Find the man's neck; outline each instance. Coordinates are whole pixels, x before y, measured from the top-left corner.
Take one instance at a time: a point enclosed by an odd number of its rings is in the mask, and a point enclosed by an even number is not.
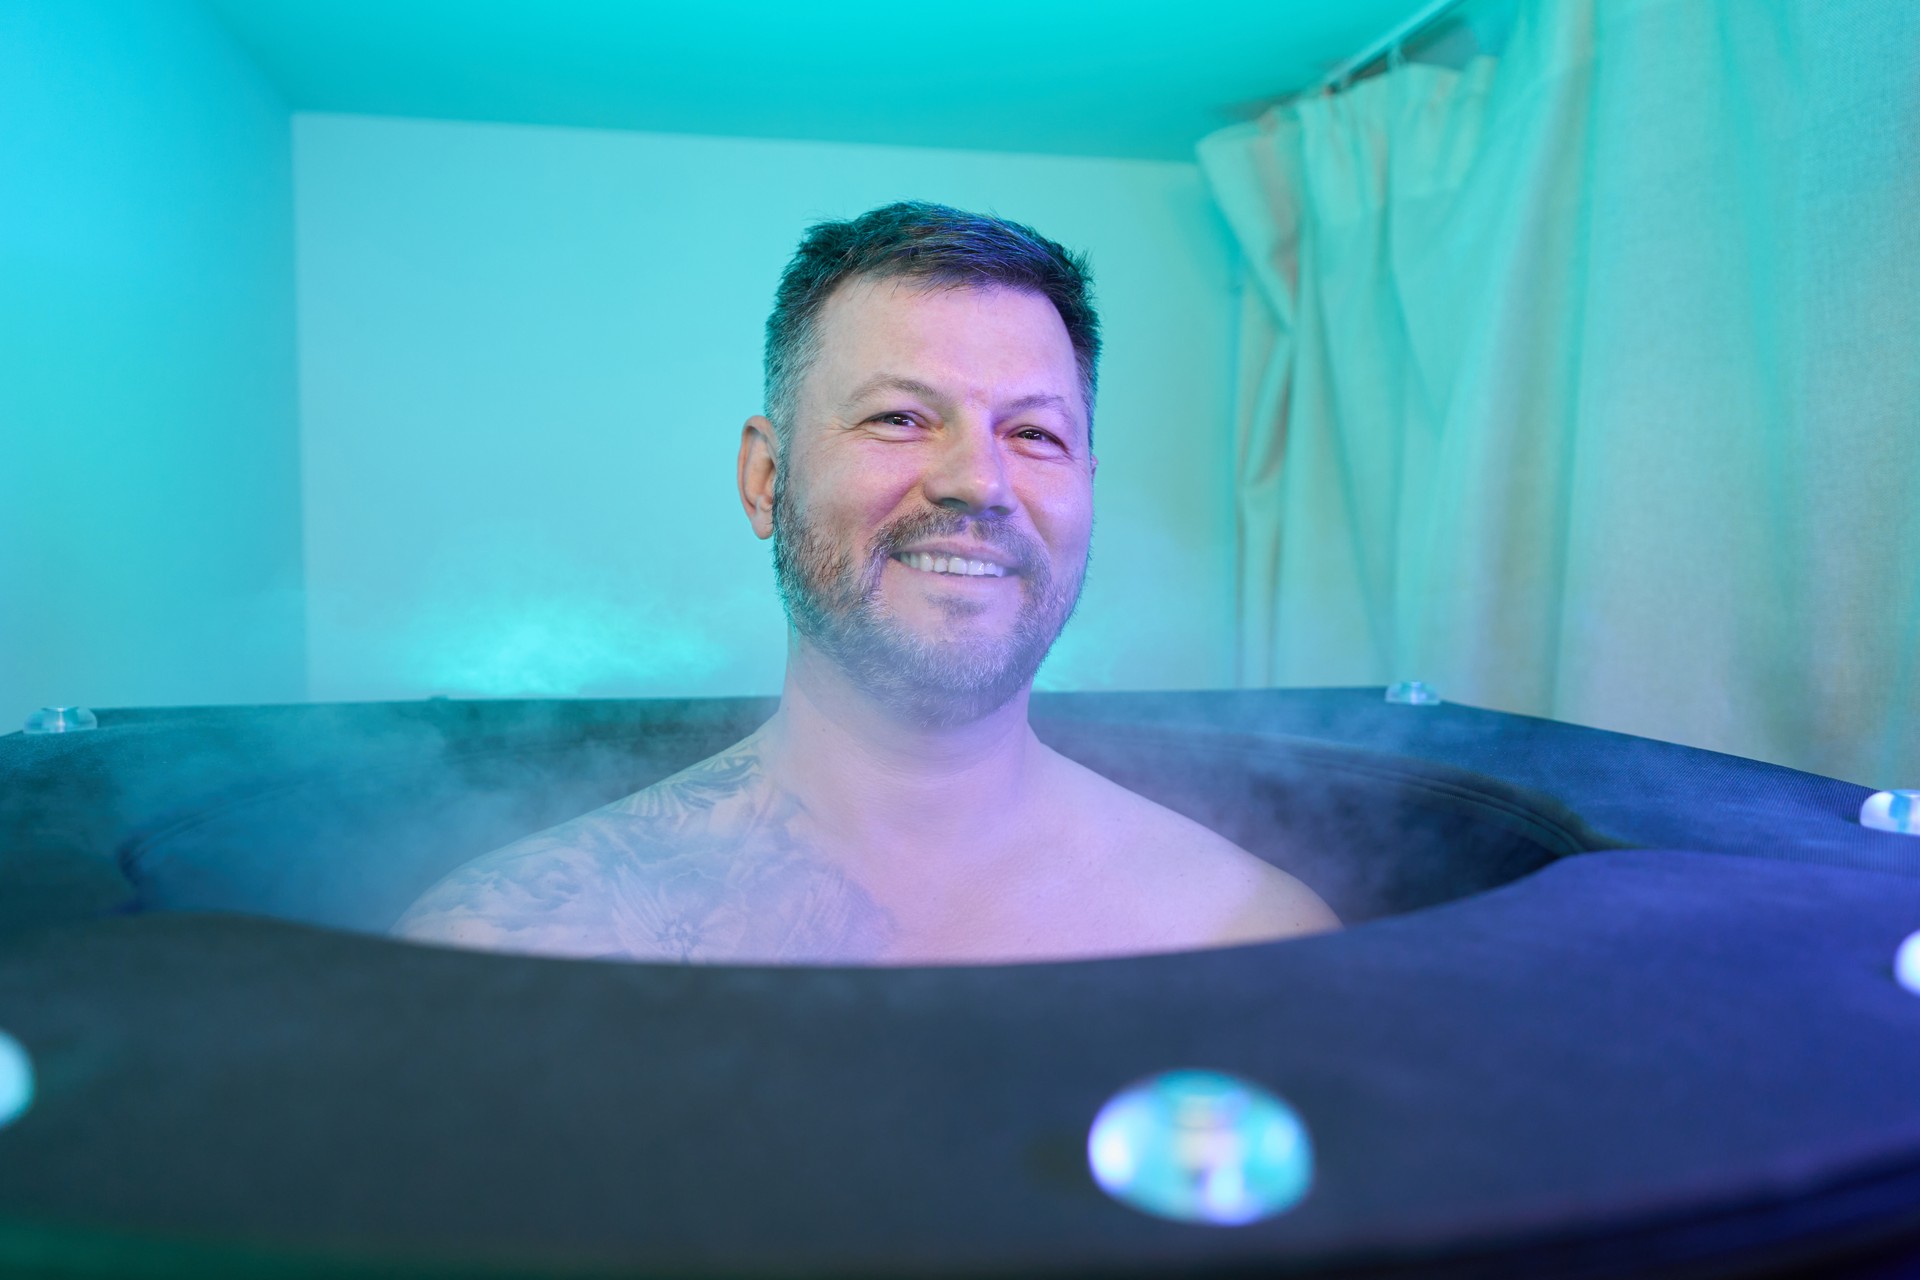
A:
[[[855,877],[869,883],[911,868],[917,877],[961,883],[996,871],[994,864],[1026,827],[1050,755],[1034,736],[1027,720],[1028,689],[980,720],[954,727],[929,727],[905,721],[871,699],[836,666],[803,644],[790,650],[780,709],[758,736],[761,759],[771,781],[797,798]]]

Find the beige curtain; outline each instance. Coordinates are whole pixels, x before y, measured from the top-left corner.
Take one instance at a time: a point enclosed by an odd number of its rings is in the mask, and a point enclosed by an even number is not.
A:
[[[1341,685],[1424,678],[1450,699],[1696,744],[1886,787],[1920,787],[1920,0],[1535,0],[1514,5],[1504,47],[1456,69],[1407,62],[1339,93],[1312,96],[1204,140],[1199,158],[1248,261],[1237,444],[1242,682],[1257,685]]]

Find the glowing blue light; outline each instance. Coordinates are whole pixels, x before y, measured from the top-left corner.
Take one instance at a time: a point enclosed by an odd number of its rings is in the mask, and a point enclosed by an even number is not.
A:
[[[25,1050],[15,1038],[0,1030],[0,1127],[5,1127],[27,1109],[33,1097],[34,1087],[31,1063]]]
[[[44,707],[29,716],[24,729],[27,734],[46,734],[90,730],[98,727],[98,720],[93,712],[83,707]]]
[[[1397,682],[1387,688],[1385,698],[1390,703],[1421,706],[1439,705],[1442,700],[1434,688],[1422,681],[1414,680]]]
[[[1866,827],[1909,835],[1920,835],[1920,790],[1878,791],[1862,803],[1859,822]]]
[[[1143,1212],[1175,1220],[1216,1225],[1242,1225],[1291,1209],[1307,1192],[1312,1180],[1313,1152],[1304,1125],[1290,1106],[1261,1087],[1229,1074],[1200,1070],[1177,1070],[1156,1075],[1120,1091],[1101,1109],[1088,1134],[1088,1163],[1095,1180],[1112,1197]]]

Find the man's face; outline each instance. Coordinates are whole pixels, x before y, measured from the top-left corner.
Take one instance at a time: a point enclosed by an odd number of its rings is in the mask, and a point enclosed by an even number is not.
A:
[[[946,726],[968,723],[1002,706],[1028,685],[1078,600],[1090,547],[1093,463],[1075,353],[1057,310],[1041,295],[1003,288],[927,289],[907,282],[853,280],[831,295],[818,317],[816,358],[802,382],[772,505],[776,576],[790,619],[801,635],[870,693],[919,724]],[[990,562],[985,576],[933,572],[902,559],[918,551]]]

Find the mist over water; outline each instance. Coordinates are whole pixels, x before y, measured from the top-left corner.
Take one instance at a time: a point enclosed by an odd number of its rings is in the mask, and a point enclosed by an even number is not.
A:
[[[411,590],[358,589],[346,583],[313,594],[308,617],[313,638],[312,696],[319,701],[447,695],[459,697],[664,697],[777,692],[784,655],[784,624],[770,583],[718,569],[696,586],[676,582],[699,569],[697,551],[673,551],[692,565],[676,574],[624,574],[611,563],[587,559],[565,543],[532,527],[515,524],[491,536],[473,536],[415,553]]]
[[[226,910],[378,933],[438,879],[474,858],[621,798],[739,742],[776,710],[774,698],[642,700],[449,701],[104,713],[102,730],[68,739],[9,739],[15,760],[45,770],[18,774],[71,822],[91,864],[125,877],[133,910]],[[1187,816],[1306,881],[1349,923],[1435,904],[1500,884],[1572,852],[1606,844],[1553,800],[1446,766],[1395,757],[1396,747],[1417,755],[1425,718],[1447,709],[1382,708],[1377,691],[1326,691],[1275,720],[1291,694],[1038,694],[1032,709],[1041,740],[1122,785]],[[1312,737],[1275,736],[1272,725],[1289,720]]]

